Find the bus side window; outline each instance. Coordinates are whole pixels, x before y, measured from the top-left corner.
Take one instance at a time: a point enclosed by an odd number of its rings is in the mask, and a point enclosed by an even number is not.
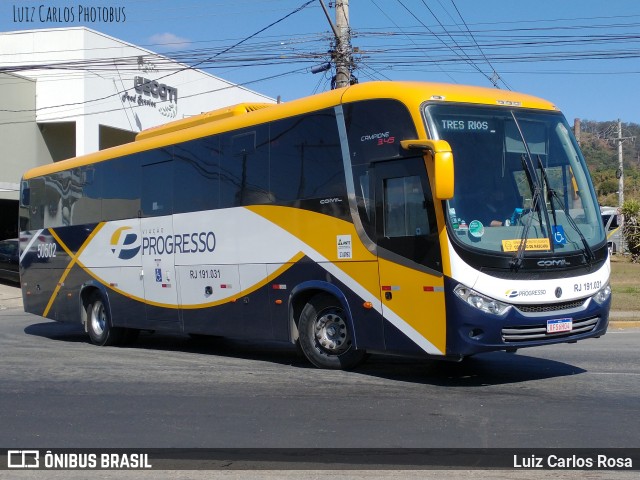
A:
[[[174,149],[174,213],[210,210],[218,208],[219,202],[220,157],[219,136],[214,136],[195,140],[181,144],[177,144]]]
[[[29,229],[34,230],[44,228],[44,217],[45,195],[45,178],[35,178],[30,180],[29,181],[30,192],[29,217]]]
[[[110,160],[108,165],[100,171],[100,176],[103,187],[102,206],[103,220],[108,221],[132,218],[136,218],[140,211],[141,171],[140,162],[143,154],[136,154]]]
[[[361,163],[398,158],[415,154],[401,148],[400,141],[404,139],[416,138],[417,134],[410,113],[403,104],[395,100],[380,99],[357,102],[345,105],[344,108],[351,162],[355,165]]]
[[[81,193],[76,200],[73,205],[71,220],[73,225],[88,223],[92,223],[96,219],[102,219],[102,199],[103,193],[102,189],[103,171],[104,165],[98,163],[82,167],[78,170],[78,180]]]
[[[423,159],[419,157],[410,158],[374,163],[373,172],[375,179],[376,239],[379,246],[403,257],[437,271],[441,271],[441,263],[437,224],[435,218],[435,209]]]
[[[429,228],[424,193],[418,176],[384,179],[384,237],[423,236],[429,234]]]
[[[266,204],[272,202],[272,196],[269,189],[269,158],[268,125],[260,125],[252,128],[224,134],[221,138],[220,185],[220,207],[224,208],[255,204]]]
[[[270,186],[277,202],[286,204],[299,200],[319,198],[342,197],[346,195],[346,187],[338,132],[333,110],[324,110],[271,123],[270,144]]]
[[[58,227],[69,224],[68,219],[69,215],[67,206],[63,217],[63,207],[66,203],[66,199],[62,196],[69,191],[69,180],[71,173],[70,171],[63,171],[50,174],[46,177],[45,184],[44,228]]]
[[[173,167],[174,163],[171,159],[170,151],[167,149],[155,150],[153,155],[149,155],[143,160],[142,173],[141,204],[143,216],[150,217],[168,215],[173,213],[173,180],[174,176]]]

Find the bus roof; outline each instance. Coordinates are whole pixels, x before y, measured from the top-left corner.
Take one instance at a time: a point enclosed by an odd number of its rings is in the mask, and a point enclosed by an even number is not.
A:
[[[26,172],[23,178],[28,179],[131,154],[252,125],[264,123],[346,103],[376,98],[397,99],[406,104],[409,109],[415,111],[426,101],[476,104],[548,110],[558,110],[553,104],[540,98],[520,93],[490,88],[440,83],[416,82],[369,82],[327,92],[279,104],[241,104],[224,108],[149,129],[139,133],[133,142],[82,156],[34,168]]]
[[[273,105],[269,103],[243,103],[226,107],[179,120],[174,121],[144,130],[137,134],[135,140],[138,141],[192,127],[218,121],[222,119],[244,114]]]

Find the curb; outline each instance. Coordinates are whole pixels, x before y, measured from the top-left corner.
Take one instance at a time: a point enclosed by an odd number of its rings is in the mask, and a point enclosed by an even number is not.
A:
[[[633,328],[640,328],[640,320],[636,320],[630,319],[632,320],[609,320],[609,329],[614,328],[620,329]]]

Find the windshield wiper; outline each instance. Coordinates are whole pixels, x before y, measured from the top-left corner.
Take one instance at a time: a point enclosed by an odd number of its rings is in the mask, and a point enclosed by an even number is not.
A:
[[[592,249],[570,213],[566,205],[562,201],[556,191],[552,189],[542,161],[539,155],[537,157],[537,162],[542,174],[542,178],[547,188],[547,197],[550,203],[551,208],[554,221],[554,225],[557,229],[557,222],[555,210],[553,202],[554,198],[558,202],[568,221],[571,226],[578,234],[584,247],[582,252],[588,265],[591,266],[591,262],[595,259],[595,255]]]
[[[542,225],[542,220],[538,206],[542,193],[538,180],[534,179],[524,154],[523,153],[521,160],[525,174],[531,188],[533,197],[532,200],[532,208],[524,228],[516,254],[510,261],[510,268],[517,272],[522,265],[525,250],[530,228],[533,222],[534,214],[537,210],[541,227]]]
[[[530,228],[533,222],[534,213],[537,212],[541,230],[544,231],[544,226],[549,224],[548,214],[545,206],[544,210],[545,222],[543,222],[541,209],[538,205],[540,201],[544,204],[542,189],[542,184],[536,173],[531,154],[527,143],[520,125],[513,111],[510,112],[520,136],[526,153],[521,156],[521,160],[524,171],[533,195],[532,204],[532,208],[523,231],[516,254],[510,261],[510,266],[511,270],[518,271],[522,265]],[[547,232],[550,242],[550,247],[553,248],[553,240],[551,237],[551,232]]]

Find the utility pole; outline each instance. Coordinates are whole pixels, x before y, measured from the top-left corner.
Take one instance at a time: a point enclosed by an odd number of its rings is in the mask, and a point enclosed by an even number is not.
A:
[[[616,176],[618,180],[618,223],[620,228],[623,228],[624,216],[621,214],[624,201],[624,175],[623,152],[623,142],[627,140],[636,141],[634,136],[623,137],[622,127],[622,123],[620,119],[617,120],[617,137],[607,139],[617,143],[618,164],[618,168],[616,172]],[[622,250],[624,251],[625,247],[623,242]]]
[[[624,201],[624,175],[623,154],[622,141],[623,143],[622,130],[622,125],[620,119],[618,119],[618,136],[617,140],[618,160],[618,172],[617,170],[619,194],[618,196],[619,202],[619,207],[622,208]]]
[[[634,142],[636,137],[634,136],[623,137],[622,127],[622,123],[620,119],[618,119],[617,124],[617,137],[609,140],[614,140],[617,144],[618,162],[618,168],[616,172],[616,176],[618,180],[618,194],[619,206],[621,210],[624,201],[624,176],[623,153],[623,148],[622,146],[623,142],[628,140]]]
[[[350,31],[349,24],[349,0],[336,0],[335,5],[336,12],[335,19],[335,25],[332,21],[323,0],[319,0],[321,5],[334,33],[335,39],[335,50],[333,53],[333,58],[336,70],[335,83],[335,88],[341,88],[349,86],[351,82],[352,52]]]
[[[342,88],[350,85],[351,73],[351,48],[349,22],[349,4],[348,0],[336,0],[336,25],[339,36],[336,40],[336,88]]]

